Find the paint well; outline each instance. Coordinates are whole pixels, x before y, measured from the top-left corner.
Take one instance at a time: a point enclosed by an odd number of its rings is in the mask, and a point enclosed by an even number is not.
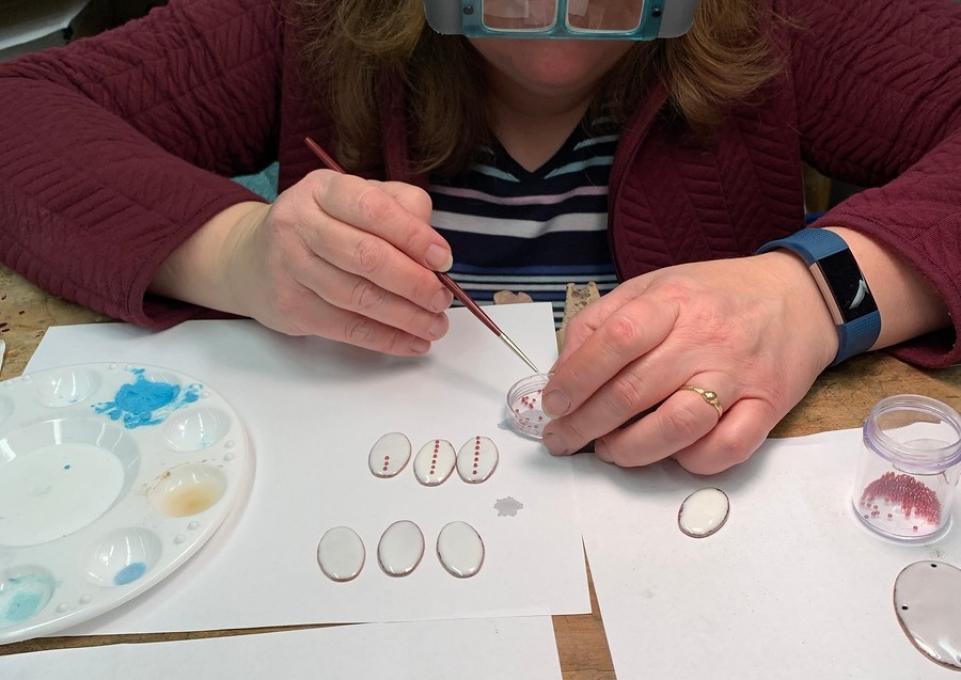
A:
[[[88,581],[95,585],[106,587],[126,585],[140,579],[159,561],[163,549],[159,537],[148,529],[131,527],[113,531],[101,539],[90,552],[86,565],[86,576]]]
[[[231,428],[231,418],[222,410],[214,408],[193,408],[170,418],[163,429],[163,437],[166,444],[176,451],[181,452],[190,452],[208,448],[218,443]]]
[[[384,435],[377,440],[370,450],[368,461],[369,468],[374,476],[382,478],[394,477],[404,469],[411,455],[412,447],[410,441],[403,433],[393,432]]]
[[[60,444],[42,445],[32,450],[25,445],[22,455],[0,460],[0,518],[0,546],[24,546],[40,544],[72,534],[96,520],[110,508],[122,492],[125,482],[125,469],[120,459],[111,451],[90,443],[71,442]]]
[[[678,524],[682,532],[689,536],[696,538],[704,538],[717,532],[725,523],[729,515],[729,500],[726,494],[718,488],[705,488],[694,492],[687,497],[681,505],[678,514]]]
[[[37,397],[41,404],[50,408],[61,408],[82,402],[94,394],[100,385],[100,376],[91,369],[79,368],[65,368],[46,372],[38,376],[34,383]]]
[[[195,384],[183,388],[172,379],[165,380],[163,376],[153,376],[152,380],[143,368],[135,368],[130,370],[134,377],[134,382],[122,385],[115,395],[113,400],[94,405],[94,410],[98,413],[107,415],[111,420],[120,421],[128,429],[161,424],[175,410],[197,401],[203,389],[201,385]]]
[[[7,569],[0,577],[0,628],[21,624],[33,618],[42,611],[49,601],[56,587],[55,580],[51,573],[42,567],[30,565]]]
[[[174,517],[184,517],[198,514],[205,511],[217,503],[226,491],[226,479],[219,469],[204,464],[192,464],[176,467],[164,473],[147,494],[151,502],[162,514]]]
[[[141,562],[135,562],[121,569],[114,577],[114,585],[125,585],[133,582],[141,578],[147,572],[147,566]]]
[[[483,565],[485,554],[484,544],[480,536],[474,528],[465,522],[456,521],[445,525],[438,536],[437,545],[437,551],[441,564],[451,574],[459,578],[468,578],[477,574]]]
[[[358,534],[348,527],[341,526],[329,529],[323,536],[318,546],[318,563],[323,573],[329,578],[338,582],[344,582],[352,580],[358,576],[363,568],[366,556],[364,544]]]
[[[425,545],[423,534],[418,526],[411,521],[403,520],[391,524],[384,532],[379,542],[378,549],[378,560],[384,572],[392,576],[405,576],[413,572],[420,562],[423,556]]]
[[[436,439],[429,441],[418,451],[413,463],[413,470],[416,478],[423,486],[438,486],[448,479],[455,466],[456,456],[453,446],[449,441]]]
[[[947,563],[935,561],[915,562],[907,567],[896,578],[894,589],[894,606],[899,623],[909,639],[921,653],[936,663],[955,670],[961,670],[961,569]]]

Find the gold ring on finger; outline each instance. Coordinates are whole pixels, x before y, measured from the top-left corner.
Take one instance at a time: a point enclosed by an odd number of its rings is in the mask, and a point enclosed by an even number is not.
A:
[[[692,385],[684,385],[682,389],[694,392],[698,394],[703,398],[705,402],[712,406],[716,411],[719,418],[723,415],[723,408],[716,392]]]

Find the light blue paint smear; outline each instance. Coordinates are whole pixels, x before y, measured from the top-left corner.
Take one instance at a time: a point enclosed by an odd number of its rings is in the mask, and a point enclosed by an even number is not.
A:
[[[55,587],[51,579],[42,574],[34,573],[27,573],[16,576],[10,576],[4,581],[0,583],[0,626],[14,624],[28,620],[36,615],[49,601]]]
[[[20,622],[29,619],[35,615],[42,605],[43,599],[41,593],[31,592],[19,592],[14,595],[7,609],[5,617],[8,621],[15,622]]]
[[[135,581],[142,577],[147,572],[147,566],[142,562],[135,562],[126,566],[118,572],[114,577],[114,583],[117,585],[125,585]]]
[[[188,385],[183,391],[179,385],[146,379],[144,368],[135,368],[130,371],[135,377],[135,381],[121,386],[113,400],[93,405],[94,410],[98,413],[105,414],[114,421],[121,420],[127,429],[160,424],[174,411],[198,400],[202,385],[196,384]]]

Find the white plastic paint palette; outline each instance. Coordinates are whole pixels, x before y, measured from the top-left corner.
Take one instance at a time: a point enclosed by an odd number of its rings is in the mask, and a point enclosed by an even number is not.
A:
[[[211,537],[248,489],[254,461],[239,416],[218,394],[181,374],[167,369],[98,364],[54,369],[0,382],[0,644],[55,632],[108,611],[153,586],[179,567]]]
[[[903,630],[919,651],[936,663],[954,670],[961,670],[961,570],[947,563],[926,561],[911,564],[898,575],[894,589],[894,605],[897,616]]]

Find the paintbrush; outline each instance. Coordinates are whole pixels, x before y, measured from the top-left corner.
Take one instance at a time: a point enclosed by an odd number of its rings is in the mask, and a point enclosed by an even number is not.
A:
[[[477,318],[490,330],[506,344],[510,349],[536,373],[541,373],[537,367],[518,346],[448,274],[434,271],[435,274],[446,288]],[[307,145],[328,169],[342,173],[347,172],[310,137],[306,137],[305,141]]]

